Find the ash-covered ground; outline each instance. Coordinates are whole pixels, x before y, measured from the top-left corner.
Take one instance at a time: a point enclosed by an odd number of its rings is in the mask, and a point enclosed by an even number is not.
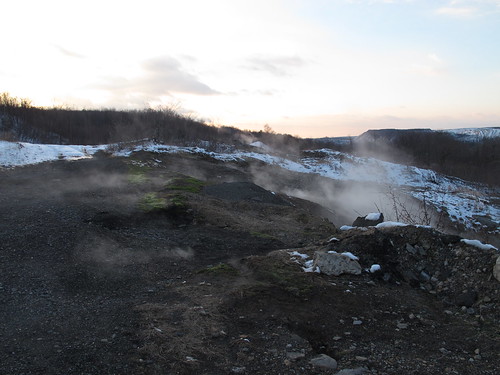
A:
[[[336,214],[308,201],[266,190],[255,184],[255,170],[264,167],[256,162],[222,162],[199,155],[140,153],[128,158],[98,156],[89,160],[53,162],[0,171],[0,316],[1,320],[0,367],[1,374],[334,374],[497,374],[500,361],[500,283],[492,273],[499,254],[495,249],[480,249],[463,242],[461,238],[419,226],[355,229],[340,231],[330,222]],[[304,271],[317,252],[350,252],[358,257],[361,273],[336,276]],[[374,263],[381,267],[377,272],[368,272]],[[272,175],[272,167],[266,166],[266,177]],[[277,168],[280,178],[287,172]]]

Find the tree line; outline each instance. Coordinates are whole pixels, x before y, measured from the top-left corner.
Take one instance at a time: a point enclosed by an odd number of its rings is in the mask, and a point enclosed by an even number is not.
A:
[[[11,96],[7,93],[1,93],[0,98],[0,139],[44,143],[69,144],[104,144],[145,139],[152,139],[158,142],[181,145],[195,144],[198,140],[210,143],[224,143],[237,146],[244,145],[254,140],[259,140],[276,149],[300,150],[301,145],[301,139],[287,134],[279,134],[275,132],[268,126],[262,131],[246,131],[228,126],[213,126],[184,114],[170,107],[148,108],[137,110],[91,109],[44,108],[33,106],[30,100]]]
[[[214,145],[222,143],[239,147],[246,147],[249,142],[258,140],[289,157],[297,157],[303,149],[329,148],[362,156],[373,156],[384,160],[431,169],[441,173],[493,185],[500,186],[500,138],[483,139],[479,142],[463,142],[449,133],[419,130],[394,130],[372,131],[374,137],[368,142],[360,143],[353,141],[342,144],[326,144],[318,139],[304,139],[286,134],[279,134],[266,124],[263,131],[246,131],[228,126],[212,126],[194,118],[187,116],[172,108],[147,108],[138,110],[94,109],[43,108],[34,106],[29,99],[17,98],[3,92],[0,96],[0,139],[41,143],[72,144],[105,144],[149,138],[161,143],[184,145],[192,145],[200,141]]]

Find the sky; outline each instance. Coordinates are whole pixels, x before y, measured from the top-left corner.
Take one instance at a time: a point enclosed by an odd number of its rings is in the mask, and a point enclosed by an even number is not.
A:
[[[447,128],[500,126],[500,0],[135,0],[62,0],[0,0],[2,19],[0,23],[0,92],[31,99],[34,105],[79,108],[137,108],[169,106],[214,125],[226,125],[252,130],[263,130],[266,124],[276,131],[304,137],[355,136],[369,129],[392,128]]]

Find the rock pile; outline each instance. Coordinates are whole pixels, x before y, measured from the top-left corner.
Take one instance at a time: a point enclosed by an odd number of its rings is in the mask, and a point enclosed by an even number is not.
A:
[[[480,248],[467,244],[458,236],[448,235],[429,228],[407,226],[401,227],[378,229],[372,227],[362,231],[354,229],[345,232],[338,236],[338,241],[324,243],[321,250],[324,254],[316,253],[315,260],[322,272],[332,275],[340,274],[337,269],[341,262],[349,264],[345,271],[355,267],[353,262],[348,263],[337,254],[328,254],[328,252],[349,252],[358,256],[360,267],[368,271],[374,263],[380,266],[380,271],[373,273],[374,277],[380,278],[386,282],[393,283],[405,282],[437,296],[446,304],[466,308],[473,315],[480,310],[482,314],[489,311],[494,312],[500,303],[500,258],[498,250]],[[332,258],[336,260],[336,267],[332,267]]]

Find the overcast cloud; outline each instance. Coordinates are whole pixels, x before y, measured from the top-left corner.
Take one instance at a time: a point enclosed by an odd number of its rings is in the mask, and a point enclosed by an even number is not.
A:
[[[196,76],[185,71],[178,60],[169,56],[162,56],[144,61],[141,65],[141,74],[135,77],[130,78],[119,76],[107,78],[104,82],[97,83],[91,86],[98,89],[107,91],[112,97],[127,97],[130,106],[130,98],[137,98],[133,101],[142,104],[157,100],[160,96],[171,96],[177,93],[182,93],[196,95],[214,95],[219,94],[218,92],[202,82]]]

